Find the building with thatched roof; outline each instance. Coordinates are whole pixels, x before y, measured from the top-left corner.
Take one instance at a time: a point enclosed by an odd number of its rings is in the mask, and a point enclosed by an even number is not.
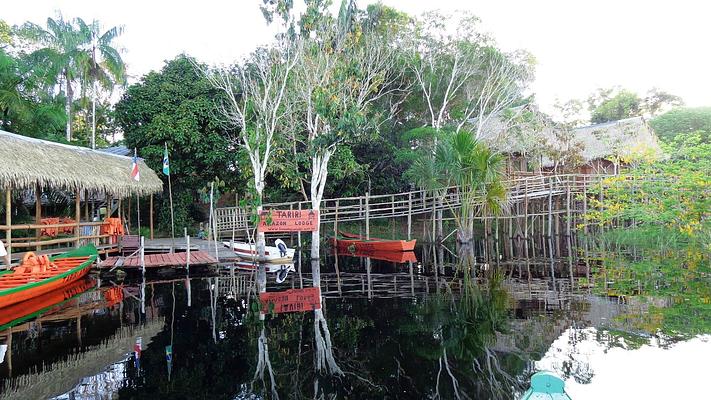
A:
[[[73,192],[77,190],[103,193],[117,198],[138,195],[145,196],[162,191],[162,180],[140,159],[139,168],[142,177],[138,183],[129,176],[133,158],[85,148],[46,141],[0,131],[0,189],[35,189],[38,185],[43,188],[61,189]]]
[[[600,173],[613,174],[618,172],[619,167],[629,163],[639,158],[656,158],[661,156],[662,152],[656,135],[643,117],[639,116],[620,120],[580,127],[573,129],[567,140],[554,140],[553,147],[562,150],[573,148],[578,152],[579,160],[575,165],[562,165],[568,169],[573,168],[582,173]],[[554,157],[544,157],[543,166],[548,169],[552,169],[562,166]]]
[[[540,158],[544,151],[547,144],[546,138],[554,136],[555,124],[533,104],[530,104],[509,108],[488,116],[481,121],[477,118],[472,118],[469,122],[478,139],[496,151],[506,156],[506,169],[508,174],[528,171],[540,167],[541,162]]]
[[[83,239],[88,239],[88,230],[97,228],[101,223],[92,221],[96,213],[89,214],[89,198],[101,198],[105,203],[103,207],[111,211],[115,209],[114,202],[120,202],[122,198],[137,196],[151,196],[162,191],[163,186],[162,181],[142,160],[138,160],[140,180],[136,182],[131,176],[132,158],[91,149],[52,142],[0,131],[0,190],[5,192],[2,204],[5,216],[5,225],[0,225],[0,231],[5,231],[6,247],[23,249],[34,248],[38,250],[45,245],[68,244],[80,244],[79,239],[83,229]],[[42,221],[42,192],[61,192],[75,200],[75,213],[68,218],[73,221],[73,227],[67,227],[66,216],[57,215],[51,217],[63,217],[64,223],[56,228],[75,229],[75,239],[61,238],[44,241],[41,232],[47,226],[46,221]],[[35,219],[34,224],[12,226],[12,196],[22,195],[26,197],[28,192],[33,193],[36,199]],[[35,230],[37,235],[33,238],[25,237],[13,240],[12,230]],[[84,207],[84,222],[82,218],[82,199]],[[121,218],[119,205],[118,218]]]
[[[484,120],[472,119],[470,123],[479,138],[493,149],[507,156],[507,172],[511,173],[541,169],[548,170],[565,170],[569,172],[615,174],[619,167],[629,163],[638,158],[655,158],[661,156],[661,149],[656,136],[647,121],[641,116],[571,129],[562,124],[555,123],[546,115],[537,110],[535,106],[528,104],[523,106],[511,108],[489,116]]]

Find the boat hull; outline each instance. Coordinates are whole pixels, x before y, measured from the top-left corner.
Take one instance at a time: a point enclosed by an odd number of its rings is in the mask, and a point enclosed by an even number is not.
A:
[[[346,232],[339,232],[340,237],[332,238],[332,245],[340,251],[361,252],[372,252],[376,251],[385,252],[394,252],[413,251],[416,244],[416,240],[395,240],[375,238],[371,238],[367,239],[359,235],[353,234]]]
[[[43,314],[51,310],[63,305],[68,301],[78,296],[94,287],[95,283],[91,278],[86,278],[71,283],[62,288],[3,308],[0,314],[0,330],[4,329],[8,326],[20,323],[39,314]]]
[[[367,257],[371,259],[398,263],[417,262],[417,258],[414,252],[410,251],[350,251],[346,249],[337,249],[336,254],[340,256],[349,256],[363,258]]]
[[[271,246],[265,246],[265,257],[262,258],[258,257],[255,246],[247,243],[235,242],[230,247],[230,242],[223,242],[224,246],[231,249],[240,259],[251,261],[255,261],[275,264],[286,263],[290,263],[293,261],[295,250],[293,249],[287,249],[286,256],[282,257],[278,248]]]
[[[91,266],[96,260],[98,256],[96,249],[92,246],[88,246],[60,255],[51,258],[52,261],[61,262],[61,259],[77,257],[86,258],[82,261],[77,261],[78,264],[67,269],[60,269],[55,275],[51,272],[42,274],[42,276],[37,278],[32,274],[6,273],[0,276],[0,309],[22,302],[26,301],[50,292],[57,290],[74,282],[84,277],[90,272]]]

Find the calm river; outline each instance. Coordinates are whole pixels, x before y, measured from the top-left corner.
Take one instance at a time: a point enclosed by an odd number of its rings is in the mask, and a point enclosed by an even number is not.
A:
[[[711,355],[708,255],[692,253],[662,258],[622,252],[606,256],[583,254],[557,259],[531,258],[456,266],[453,251],[443,250],[436,268],[430,260],[438,251],[418,249],[418,261],[382,260],[343,256],[326,258],[321,266],[300,265],[257,269],[224,267],[217,271],[126,277],[96,276],[67,289],[61,298],[51,298],[27,308],[25,315],[0,315],[0,399],[296,399],[300,398],[395,399],[515,399],[528,387],[530,375],[539,370],[551,370],[563,377],[572,399],[633,399],[708,398],[708,361]],[[296,288],[291,297],[283,296],[264,308],[257,302],[259,292],[269,293]],[[314,286],[320,286],[321,303],[312,295]],[[655,264],[642,270],[638,263]]]

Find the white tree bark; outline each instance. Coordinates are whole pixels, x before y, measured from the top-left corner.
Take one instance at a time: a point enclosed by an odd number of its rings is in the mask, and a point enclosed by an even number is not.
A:
[[[275,135],[280,133],[283,126],[279,121],[289,113],[289,103],[285,99],[290,76],[301,54],[300,47],[284,42],[273,48],[258,49],[242,64],[231,70],[220,68],[203,72],[212,85],[225,94],[226,100],[219,110],[227,123],[240,129],[239,137],[235,141],[247,151],[253,174],[253,182],[258,205],[257,213],[261,215],[264,189],[268,165],[273,149]],[[258,231],[256,243],[258,257],[265,258],[265,234]]]

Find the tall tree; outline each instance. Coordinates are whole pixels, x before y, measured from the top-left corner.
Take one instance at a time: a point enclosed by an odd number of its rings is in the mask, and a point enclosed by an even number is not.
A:
[[[103,32],[99,20],[94,20],[88,25],[80,18],[76,19],[80,31],[90,31],[90,47],[86,47],[86,51],[91,51],[91,58],[83,58],[82,75],[87,84],[82,86],[82,94],[85,95],[87,86],[91,85],[92,105],[92,122],[91,147],[95,149],[96,141],[96,127],[97,123],[96,112],[96,103],[99,90],[98,85],[105,90],[111,92],[116,85],[126,85],[126,66],[114,41],[123,31],[123,26],[112,27]]]
[[[310,174],[310,197],[313,210],[319,210],[327,181],[329,163],[339,145],[362,133],[369,122],[367,117],[373,103],[390,94],[404,89],[398,85],[402,71],[393,68],[394,53],[391,47],[377,36],[360,35],[356,32],[343,32],[331,16],[323,16],[308,37],[302,36],[304,54],[296,67],[291,102],[299,107],[294,110],[301,123],[301,130],[292,129],[292,140],[304,145],[311,157]],[[320,231],[313,231],[311,255],[314,259],[319,257],[320,243]]]
[[[72,106],[74,98],[74,90],[73,85],[78,84],[83,96],[86,92],[86,87],[96,82],[110,89],[115,83],[125,83],[125,66],[113,41],[121,32],[122,28],[113,27],[101,34],[98,21],[87,24],[81,18],[66,20],[60,15],[56,18],[47,18],[46,28],[30,22],[22,25],[21,34],[32,41],[37,48],[31,55],[35,62],[46,65],[48,73],[63,85],[65,98],[66,126],[66,141],[72,141]]]
[[[243,169],[242,155],[229,140],[232,134],[222,122],[214,117],[219,114],[219,105],[223,100],[224,93],[214,89],[208,80],[193,66],[194,62],[189,57],[182,55],[166,63],[161,71],[149,73],[136,84],[129,86],[115,108],[116,119],[123,131],[126,145],[130,148],[139,148],[149,167],[155,170],[161,170],[164,146],[167,142],[170,158],[170,164],[175,200],[175,222],[178,227],[193,227],[195,221],[204,221],[204,215],[199,207],[198,190],[217,177],[224,181],[232,188],[241,188],[241,182],[248,177],[240,173]],[[160,221],[170,221],[167,196],[163,196]],[[163,225],[164,232],[170,230],[170,225]]]
[[[224,92],[225,101],[220,108],[220,113],[227,123],[239,130],[239,136],[233,141],[245,149],[250,160],[257,203],[257,213],[261,215],[266,178],[275,143],[275,135],[283,132],[285,125],[280,121],[289,111],[290,104],[284,101],[291,73],[300,56],[300,46],[282,42],[275,47],[258,49],[244,64],[235,66],[233,70],[219,69],[203,72],[214,88]],[[265,234],[258,231],[256,245],[259,257],[265,257]]]

